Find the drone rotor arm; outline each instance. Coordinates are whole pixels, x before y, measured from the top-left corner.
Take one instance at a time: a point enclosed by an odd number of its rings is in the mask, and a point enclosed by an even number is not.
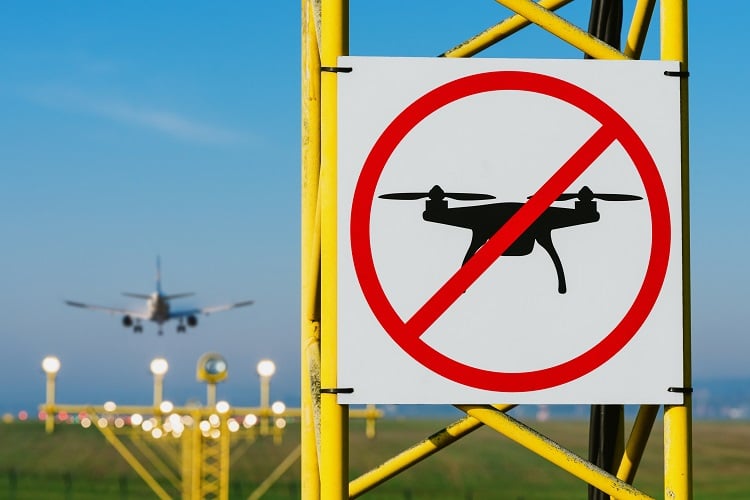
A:
[[[415,200],[428,197],[430,195],[427,193],[419,193],[413,192],[415,193],[394,193],[384,194],[377,197],[383,199],[398,200]]]
[[[596,193],[592,196],[596,199],[607,201],[634,201],[643,199],[641,196],[624,194],[614,194],[600,193]]]
[[[392,200],[416,200],[424,198],[428,198],[431,200],[442,200],[447,198],[464,201],[483,200],[494,199],[494,195],[475,193],[462,193],[456,192],[446,193],[440,186],[436,185],[427,192],[409,192],[389,193],[377,196],[378,198]]]
[[[495,196],[486,194],[470,193],[444,193],[444,197],[453,199],[458,200],[465,201],[482,200],[495,199]]]

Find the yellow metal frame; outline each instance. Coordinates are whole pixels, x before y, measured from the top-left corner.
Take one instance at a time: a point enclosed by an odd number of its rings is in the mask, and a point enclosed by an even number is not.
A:
[[[302,0],[302,215],[301,378],[302,396],[301,420],[302,496],[305,500],[355,498],[459,439],[482,425],[487,425],[599,489],[617,498],[651,498],[631,485],[659,408],[655,406],[642,406],[624,450],[616,476],[607,473],[506,414],[509,406],[459,406],[468,416],[411,447],[374,470],[348,483],[348,406],[336,404],[336,395],[319,389],[337,387],[336,258],[337,72],[321,72],[321,67],[336,67],[337,56],[348,55],[348,0]],[[465,57],[473,55],[531,24],[537,25],[594,58],[603,59],[636,59],[640,57],[655,5],[655,0],[637,0],[623,51],[618,51],[552,12],[573,0],[495,0],[515,14],[441,55],[447,57]],[[682,405],[666,406],[664,413],[664,498],[692,499],[691,420],[691,398],[688,392]],[[684,374],[683,387],[691,388],[688,173],[688,107],[687,78],[681,78],[681,115],[683,190],[683,214]],[[687,71],[687,0],[661,0],[660,5],[661,59],[681,61],[682,71]]]
[[[271,428],[259,424],[272,418],[301,418],[301,408],[286,408],[277,414],[266,402],[259,407],[231,407],[226,413],[220,413],[213,407],[174,407],[169,413],[191,417],[192,422],[179,437],[165,435],[157,439],[146,433],[139,426],[125,425],[118,427],[112,423],[120,416],[137,414],[156,417],[160,422],[165,416],[157,406],[120,405],[113,410],[100,406],[69,404],[55,404],[54,386],[49,384],[48,376],[47,401],[39,407],[49,412],[45,423],[47,432],[53,432],[56,414],[63,412],[73,415],[85,413],[107,441],[122,457],[160,499],[174,498],[167,489],[184,499],[213,498],[224,500],[229,498],[231,464],[253,444],[258,436],[270,436],[275,444],[281,444],[283,429],[274,424]],[[301,446],[297,446],[251,494],[250,498],[260,498],[300,458]],[[366,436],[374,437],[376,419],[382,416],[380,411],[373,406],[360,410],[352,410],[349,417],[366,419]],[[230,432],[228,423],[231,418],[243,417],[249,414],[258,416],[258,425],[237,433]],[[216,428],[220,431],[218,438],[204,437],[198,423],[213,416],[220,418]],[[156,471],[165,480],[160,484],[151,472]]]

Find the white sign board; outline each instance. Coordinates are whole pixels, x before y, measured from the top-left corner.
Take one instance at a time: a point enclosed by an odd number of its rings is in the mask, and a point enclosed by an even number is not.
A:
[[[340,57],[338,64],[352,71],[338,73],[338,386],[353,392],[337,396],[340,403],[575,403],[681,404],[682,358],[683,313],[679,78],[666,73],[680,71],[676,62],[629,61],[401,58]]]

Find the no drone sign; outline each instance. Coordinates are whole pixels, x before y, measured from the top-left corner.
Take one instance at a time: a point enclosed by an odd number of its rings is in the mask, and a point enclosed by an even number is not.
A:
[[[682,224],[679,92],[678,63],[659,61],[452,60],[344,57],[338,63],[353,70],[339,75],[338,258],[338,385],[354,391],[339,395],[339,403],[682,403],[682,395],[669,390],[682,384]]]

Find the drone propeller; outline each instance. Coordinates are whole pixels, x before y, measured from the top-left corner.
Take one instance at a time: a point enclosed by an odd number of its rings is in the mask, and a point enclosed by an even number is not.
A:
[[[494,199],[495,197],[487,194],[469,193],[460,193],[444,192],[441,187],[436,185],[427,192],[417,192],[391,193],[377,196],[382,199],[401,200],[415,200],[423,198],[428,198],[432,200],[441,200],[445,198],[465,201]]]
[[[557,197],[555,201],[565,201],[573,199],[577,199],[580,201],[591,201],[595,199],[606,201],[631,201],[642,200],[641,196],[625,194],[601,193],[593,193],[588,186],[584,186],[578,193],[564,193]]]

